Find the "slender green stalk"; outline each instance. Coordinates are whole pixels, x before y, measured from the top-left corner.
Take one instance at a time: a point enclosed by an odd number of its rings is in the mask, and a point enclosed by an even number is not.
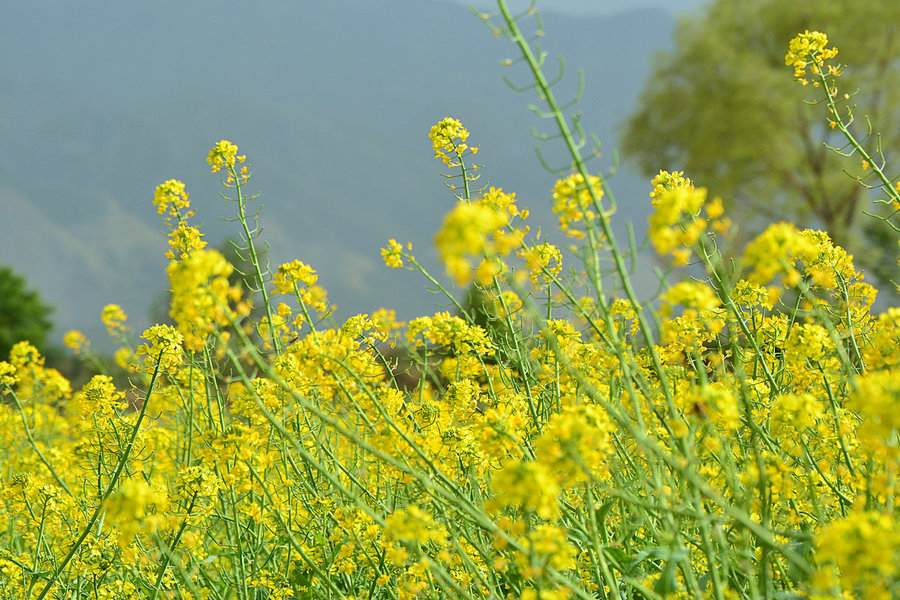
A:
[[[164,555],[164,559],[158,571],[156,581],[153,587],[153,593],[150,600],[155,600],[161,588],[162,581],[171,559],[174,555],[174,551],[180,541],[183,534],[187,527],[189,518],[195,504],[197,497],[197,492],[195,491],[186,510],[185,515],[170,545],[161,547]]]
[[[259,288],[268,321],[269,330],[276,355],[282,354],[281,340],[274,333],[274,314],[265,284],[259,253],[254,242],[255,237],[249,226],[248,216],[246,212],[246,199],[243,194],[241,181],[242,177],[237,171],[235,164],[230,164],[228,169],[233,178],[236,195],[235,201],[238,207],[238,219],[242,226],[250,261],[256,277],[256,284]]]
[[[155,367],[139,413],[125,449],[106,488],[92,514],[79,537],[71,547],[65,558],[61,561],[40,593],[36,600],[42,600],[49,592],[51,588],[56,582],[62,572],[66,568],[93,528],[104,509],[104,504],[107,498],[111,495],[128,460],[142,423],[159,374],[162,357],[166,350],[162,350],[157,358]]]
[[[37,446],[28,423],[20,401],[16,393],[8,386],[6,386],[8,392],[12,397],[21,417],[26,436],[32,448],[60,486],[69,496],[74,496],[52,465]]]

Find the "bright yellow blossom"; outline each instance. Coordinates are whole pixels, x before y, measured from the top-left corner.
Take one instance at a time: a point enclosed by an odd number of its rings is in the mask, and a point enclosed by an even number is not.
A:
[[[179,332],[184,336],[185,346],[191,350],[199,350],[205,342],[208,335],[218,327],[227,326],[237,315],[247,310],[242,306],[233,307],[241,298],[242,293],[239,287],[230,285],[228,278],[233,273],[233,267],[219,251],[203,249],[193,252],[183,260],[171,262],[167,268],[172,294],[170,315],[175,321]]]
[[[458,159],[467,149],[474,154],[478,152],[478,147],[470,147],[465,143],[469,136],[469,132],[464,128],[459,120],[447,117],[432,127],[429,134],[435,153],[434,157],[440,159],[450,167],[459,165],[452,162]]]
[[[827,35],[821,32],[807,30],[791,40],[789,44],[789,50],[785,57],[785,65],[794,67],[794,75],[796,79],[805,85],[807,81],[805,77],[807,67],[812,63],[810,69],[814,74],[818,74],[818,65],[838,54],[837,48],[826,48],[828,42]]]
[[[247,157],[237,155],[238,147],[227,140],[221,140],[211,149],[208,155],[207,161],[211,166],[211,172],[214,173],[224,169],[234,169],[237,163],[243,163]]]
[[[294,295],[296,286],[300,285],[308,287],[315,285],[318,279],[317,272],[310,266],[303,262],[298,260],[293,261],[280,265],[273,277],[273,284],[277,293]]]

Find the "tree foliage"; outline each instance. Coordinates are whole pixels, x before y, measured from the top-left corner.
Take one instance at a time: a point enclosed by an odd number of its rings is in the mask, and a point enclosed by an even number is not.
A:
[[[821,104],[799,102],[802,97],[814,98],[813,91],[800,88],[784,61],[788,40],[806,29],[828,32],[830,43],[840,49],[838,60],[848,67],[838,82],[844,93],[864,92],[850,100],[861,127],[866,115],[881,134],[885,153],[900,143],[900,1],[874,0],[862,6],[840,0],[805,2],[713,0],[704,17],[684,20],[679,24],[673,49],[659,56],[636,110],[626,125],[621,148],[648,177],[661,169],[682,170],[697,183],[722,198],[729,213],[740,216],[745,234],[754,234],[770,222],[785,220],[826,229],[837,243],[847,246],[869,267],[884,271],[886,257],[877,244],[879,221],[859,217],[861,210],[874,210],[864,187],[854,180],[867,174],[859,160],[842,158],[826,148],[822,142],[842,145],[826,124],[826,107]]]
[[[0,266],[0,360],[6,359],[15,343],[26,340],[43,353],[46,351],[46,338],[52,326],[49,316],[53,310],[43,303],[38,293],[27,289],[25,280],[10,268]]]

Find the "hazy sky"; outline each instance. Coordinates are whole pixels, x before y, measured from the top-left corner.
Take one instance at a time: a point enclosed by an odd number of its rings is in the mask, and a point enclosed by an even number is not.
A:
[[[150,201],[155,185],[174,177],[187,183],[199,223],[213,246],[237,230],[218,218],[225,209],[204,158],[211,144],[223,137],[237,143],[254,163],[254,191],[264,191],[262,219],[273,265],[299,257],[319,270],[322,284],[345,316],[388,306],[406,319],[431,310],[439,299],[414,274],[385,268],[378,253],[389,237],[414,243],[418,259],[436,273],[443,273],[432,240],[452,199],[438,173],[426,135],[429,126],[446,115],[462,119],[482,148],[485,182],[517,192],[535,230],[554,232],[557,222],[548,202],[554,179],[536,160],[527,98],[513,93],[503,81],[501,62],[513,50],[505,40],[497,40],[463,7],[476,0],[347,0],[317,3],[315,10],[296,0],[271,0],[246,11],[239,0],[220,0],[217,10],[179,0],[0,1],[0,76],[9,91],[0,101],[0,262],[12,265],[57,309],[52,318],[62,331],[77,327],[98,343],[107,336],[98,317],[100,308],[111,301],[124,306],[138,332],[147,322],[151,300],[165,287],[165,230]],[[644,82],[651,52],[669,43],[672,21],[664,11],[699,4],[701,0],[538,0],[537,7],[546,14],[547,48],[585,71],[584,126],[603,140],[607,162],[616,144],[614,125],[626,117]],[[641,233],[649,205],[648,182],[624,167],[614,181],[621,201],[617,225],[633,220]],[[465,65],[465,76],[446,71],[446,48],[455,48],[452,66]],[[570,76],[558,89],[572,94],[576,79]],[[641,271],[650,281],[649,296],[657,282],[650,268]],[[656,13],[624,14],[636,8],[655,9]],[[517,13],[529,2],[510,0]]]
[[[536,7],[542,11],[550,11],[576,15],[593,15],[606,16],[627,10],[633,10],[637,8],[646,8],[665,9],[674,14],[684,11],[694,10],[705,4],[706,0],[537,0]],[[467,6],[472,6],[484,10],[489,10],[497,5],[493,0],[452,0]],[[529,5],[529,0],[510,0],[509,4],[512,9],[520,9]]]

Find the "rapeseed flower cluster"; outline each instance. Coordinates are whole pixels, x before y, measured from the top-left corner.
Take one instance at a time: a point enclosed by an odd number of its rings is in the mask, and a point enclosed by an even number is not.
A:
[[[695,189],[692,181],[679,172],[660,171],[651,183],[654,187],[650,194],[654,210],[649,219],[649,238],[659,255],[671,255],[678,266],[687,265],[691,255],[691,248],[696,245],[707,230],[708,223],[713,220],[713,229],[722,232],[729,226],[728,220],[720,218],[723,212],[721,200],[717,199],[708,202],[705,188]],[[705,208],[706,218],[700,213]]]
[[[585,220],[592,221],[602,209],[600,203],[604,193],[599,177],[590,174],[586,183],[582,173],[576,173],[557,181],[552,191],[554,213],[559,215],[560,230],[576,239],[584,239],[585,233],[574,226]],[[607,216],[611,215],[610,211]]]
[[[381,249],[381,256],[386,265],[391,268],[401,268],[405,265],[403,261],[404,255],[404,249],[402,245],[394,239],[390,239],[387,246]],[[409,244],[407,249],[411,251],[411,244]]]
[[[805,77],[807,70],[814,75],[819,75],[822,63],[836,56],[838,51],[835,47],[827,48],[828,40],[827,35],[821,32],[805,30],[805,32],[790,40],[788,52],[785,57],[785,65],[794,67],[794,77],[805,86],[810,82]],[[830,74],[838,76],[839,70],[835,67],[830,67]]]
[[[434,158],[442,160],[444,164],[451,168],[459,167],[463,156],[468,153],[475,154],[479,151],[477,146],[469,146],[466,142],[470,134],[468,130],[464,128],[459,120],[449,117],[444,119],[432,127],[429,134],[435,153]]]
[[[183,182],[176,180],[169,180],[156,187],[153,203],[156,207],[159,214],[164,216],[165,222],[171,226],[174,218],[178,223],[194,215],[190,209],[190,205],[185,185]]]
[[[459,201],[456,206],[445,218],[440,230],[435,236],[435,244],[448,273],[461,287],[473,279],[484,285],[490,284],[493,278],[504,270],[502,258],[520,247],[527,230],[512,227],[510,219],[516,216],[527,219],[528,211],[520,211],[515,204],[515,194],[506,194],[498,189],[492,188],[476,202]]]
[[[241,185],[248,182],[250,175],[249,168],[245,163],[246,159],[246,155],[238,155],[238,148],[235,144],[223,139],[214,146],[210,151],[207,158],[212,173],[216,173],[224,170],[226,174],[225,187],[234,186],[238,181]]]
[[[167,269],[172,296],[170,314],[188,349],[198,351],[205,345],[210,334],[220,327],[227,325],[240,313],[249,312],[249,306],[241,303],[242,291],[238,286],[231,285],[229,278],[235,268],[216,250],[201,249],[193,252],[183,260],[171,262]]]

